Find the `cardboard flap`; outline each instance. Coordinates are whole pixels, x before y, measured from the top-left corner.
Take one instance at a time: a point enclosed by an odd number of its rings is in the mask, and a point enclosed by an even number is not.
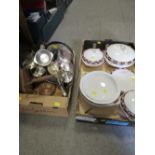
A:
[[[58,96],[42,96],[38,95],[26,94],[20,94],[19,99],[20,105],[29,106],[45,107],[60,108],[67,108],[67,104],[68,106],[67,101],[68,101],[67,98]]]

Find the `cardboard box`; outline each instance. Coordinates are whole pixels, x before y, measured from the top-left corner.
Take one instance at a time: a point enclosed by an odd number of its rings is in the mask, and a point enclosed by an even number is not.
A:
[[[61,96],[60,91],[61,90],[56,89],[57,97],[56,94],[53,96],[36,95],[32,94],[19,94],[19,106],[20,112],[24,113],[39,114],[55,116],[68,117],[69,113],[70,103],[70,93],[68,97],[65,97]],[[70,91],[71,93],[71,90]]]
[[[69,116],[70,106],[70,100],[72,95],[72,91],[74,82],[75,72],[74,72],[74,76],[72,82],[68,84],[68,96],[66,97],[62,96],[62,93],[59,87],[57,85],[54,95],[49,96],[32,94],[33,92],[32,88],[26,87],[24,87],[26,83],[30,81],[29,76],[26,76],[29,78],[22,78],[25,77],[26,73],[23,74],[24,70],[23,73],[21,70],[22,75],[25,75],[20,78],[20,86],[22,83],[22,87],[20,88],[22,91],[23,92],[19,94],[19,111],[22,113],[26,113],[37,114],[55,116],[67,117]],[[73,53],[74,58],[73,59],[74,69],[75,71],[75,55],[74,51],[72,51]],[[61,43],[59,42],[52,42],[53,44],[56,43]],[[28,91],[30,92],[27,92]]]
[[[23,113],[40,114],[54,116],[68,117],[69,116],[70,104],[70,100],[72,92],[72,86],[70,86],[69,91],[69,93],[67,97],[63,97],[59,88],[57,86],[55,94],[51,96],[38,95],[32,94],[20,93],[19,96],[19,111]]]
[[[111,107],[105,107],[101,108],[93,107],[93,108],[84,102],[79,95],[78,100],[78,102],[76,110],[76,115],[75,119],[78,121],[87,122],[95,123],[108,124],[113,125],[130,126],[134,126],[134,122],[129,121],[125,116],[123,112],[121,110],[119,106],[119,100],[117,104]]]
[[[80,96],[80,89],[79,87],[78,96],[78,101],[76,111],[76,115],[75,119],[78,121],[88,122],[95,123],[110,124],[117,125],[121,125],[125,126],[134,125],[134,121],[129,121],[126,117],[126,116],[120,107],[120,97],[117,103],[113,106],[98,108],[99,107],[94,107],[85,102]],[[86,67],[80,59],[79,65],[80,71],[80,79],[81,79],[82,76],[92,71],[97,71],[95,70],[102,71],[100,70],[107,72],[107,73],[111,73],[114,68],[105,63],[102,66],[98,67]],[[100,41],[85,40],[83,45],[81,54],[82,56],[82,53],[85,49],[92,48],[94,43],[98,44],[97,45],[97,48],[99,48],[104,51],[106,44],[119,43],[123,43],[125,42],[118,42],[110,40]],[[133,67],[127,68],[133,72],[135,72],[135,66],[131,66]],[[131,43],[125,43],[128,45],[134,48],[134,45]],[[79,79],[79,81],[80,84],[80,80]]]

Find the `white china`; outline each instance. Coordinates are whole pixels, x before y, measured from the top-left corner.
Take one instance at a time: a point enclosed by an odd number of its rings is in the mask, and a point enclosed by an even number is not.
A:
[[[125,92],[130,90],[134,90],[135,88],[135,74],[129,70],[125,69],[118,69],[114,71],[113,70],[112,75],[113,77],[116,81],[120,90]]]
[[[120,62],[121,61],[127,62],[131,61],[135,58],[135,54],[134,49],[133,50],[130,46],[122,44],[114,44],[110,45],[108,48],[107,46],[107,51],[106,49],[108,55],[113,59]]]
[[[131,90],[127,92],[122,96],[121,105],[121,107],[123,110],[128,116],[128,117],[133,118],[135,117],[135,91],[133,90]]]
[[[89,100],[94,103],[102,105],[109,104],[110,104],[116,101],[118,98],[120,94],[120,91],[117,85],[117,84],[111,75],[105,72],[101,71],[94,71],[85,75],[81,78],[80,85],[80,90],[83,95]]]
[[[108,64],[113,67],[117,68],[121,68],[119,69],[123,68],[127,68],[133,65],[134,65],[135,62],[133,62],[130,64],[124,64],[122,65],[118,63],[118,64],[113,63],[110,61],[105,57],[104,58],[105,60],[107,64]]]
[[[124,102],[126,106],[129,110],[130,111],[134,114],[135,114],[135,92],[134,91],[130,91],[125,95],[124,100]]]
[[[109,46],[108,46],[105,51],[106,62],[110,65],[114,67],[121,68],[128,67],[132,66],[135,62],[135,53],[134,49],[127,45],[123,44],[113,44]]]
[[[99,49],[91,48],[92,49],[88,49],[83,52],[82,59],[83,63],[87,66],[92,67],[96,67],[102,65],[104,62],[104,56],[103,52]]]
[[[99,107],[104,107],[102,106],[107,107],[112,106],[117,104],[118,106],[120,102],[119,103],[119,98],[113,102],[111,103],[105,104],[107,103],[103,104],[99,104],[95,102],[94,102],[87,97],[82,94],[80,90],[80,96],[84,102],[92,106]]]

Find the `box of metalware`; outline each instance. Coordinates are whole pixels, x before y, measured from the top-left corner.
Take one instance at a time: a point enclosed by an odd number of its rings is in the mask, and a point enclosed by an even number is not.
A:
[[[56,56],[49,65],[49,66],[44,67],[44,69],[38,72],[38,68],[36,69],[34,66],[36,62],[34,63],[30,61],[25,62],[27,66],[25,68],[25,64],[20,65],[20,82],[19,87],[20,85],[19,102],[19,111],[22,113],[26,113],[46,115],[55,116],[68,117],[71,103],[70,104],[71,99],[74,80],[75,60],[75,55],[71,48],[67,45],[63,43],[59,42],[53,42],[45,46],[44,54],[44,58],[47,51],[47,55],[49,51],[50,51],[57,55],[57,59]],[[66,71],[66,70],[61,71],[59,75],[61,77],[58,82],[58,71],[62,68],[59,66],[57,71],[52,70],[51,72],[50,68],[52,65],[56,63],[57,65],[58,58],[58,54],[60,57],[60,53],[56,54],[59,50],[63,56],[68,56],[72,55],[72,57],[70,57],[71,69]],[[29,70],[30,63],[33,70]],[[40,75],[45,69],[45,73],[41,76]],[[34,53],[35,56],[39,50],[40,53],[39,49],[38,51]],[[59,60],[59,64],[61,64],[62,58],[60,62]],[[67,52],[72,52],[68,54]],[[62,87],[62,83],[63,85],[63,90]],[[38,77],[35,76],[37,75]],[[38,67],[38,63],[37,66]]]

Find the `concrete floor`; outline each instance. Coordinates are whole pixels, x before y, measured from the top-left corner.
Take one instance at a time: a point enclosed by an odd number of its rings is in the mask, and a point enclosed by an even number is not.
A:
[[[135,149],[135,140],[134,142],[135,135],[135,131],[133,127],[123,127],[113,126],[97,125],[86,123],[79,123],[75,122],[74,118],[77,93],[77,83],[75,82],[73,95],[72,100],[72,106],[70,116],[68,119],[54,117],[42,116],[37,116],[22,114],[20,114],[20,155],[104,155],[134,155]],[[134,0],[74,0],[72,4],[69,7],[66,13],[62,22],[52,37],[50,41],[54,41],[56,40],[64,42],[71,46],[76,52],[76,59],[79,60],[79,55],[82,44],[82,40],[87,39],[100,39],[102,40],[110,38],[113,39],[126,41],[130,41],[134,42],[134,4]],[[76,80],[77,82],[78,74],[76,70]]]

